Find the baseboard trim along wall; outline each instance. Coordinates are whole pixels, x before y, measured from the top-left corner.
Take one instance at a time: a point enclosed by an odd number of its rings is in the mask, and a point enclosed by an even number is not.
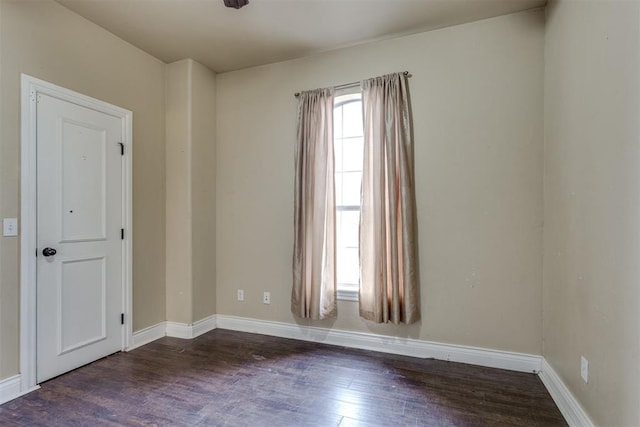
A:
[[[21,375],[16,375],[0,381],[0,405],[8,401],[13,399],[19,395],[21,390]]]
[[[163,337],[167,335],[167,327],[166,322],[159,322],[161,323],[140,330],[133,333],[132,346],[131,346],[125,350],[130,351],[134,349],[142,346]]]
[[[0,381],[0,405],[12,400],[37,389],[41,387],[37,386],[27,390],[21,391],[22,384],[21,383],[22,379],[20,374],[7,378]]]
[[[190,339],[217,328],[302,340],[402,355],[425,358],[430,358],[524,372],[540,372],[542,360],[541,356],[519,353],[439,343],[359,332],[343,331],[231,316],[219,315],[212,315],[191,325],[169,321],[160,323],[133,333],[133,346],[127,350],[132,350],[166,335],[172,337]]]
[[[127,351],[140,347],[164,336],[191,339],[217,328],[253,333],[382,352],[424,358],[428,358],[524,372],[537,373],[570,426],[591,427],[595,425],[559,376],[542,356],[425,341],[366,333],[345,331],[223,315],[213,315],[191,324],[165,321],[133,333],[133,344]],[[0,381],[0,405],[36,389],[21,391],[21,379],[20,374]]]
[[[217,315],[217,327],[220,328],[315,342],[423,358],[430,358],[524,372],[538,373],[541,368],[541,356],[495,350],[439,343],[403,338],[358,332],[343,331],[276,322],[221,315]]]
[[[541,370],[539,376],[551,396],[569,425],[573,427],[592,427],[595,425],[585,411],[560,377],[546,360],[543,358]]]
[[[211,315],[190,325],[174,322],[166,321],[166,335],[172,337],[187,339],[191,339],[203,334],[216,328],[216,315]]]
[[[216,315],[212,315],[191,324],[168,321],[162,322],[155,325],[140,330],[133,333],[133,345],[126,350],[129,351],[149,343],[164,336],[186,339],[191,339],[203,334],[216,328]]]

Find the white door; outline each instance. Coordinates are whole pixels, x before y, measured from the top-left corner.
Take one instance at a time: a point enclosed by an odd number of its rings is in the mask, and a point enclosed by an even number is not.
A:
[[[121,323],[123,308],[123,243],[121,233],[125,212],[123,202],[123,162],[119,144],[124,138],[123,119],[42,94],[38,94],[37,109],[37,287],[37,367],[37,382],[41,382],[118,351],[122,349],[124,328]]]

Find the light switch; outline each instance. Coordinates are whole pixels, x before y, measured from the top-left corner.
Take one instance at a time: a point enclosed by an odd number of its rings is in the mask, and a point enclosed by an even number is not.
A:
[[[3,221],[3,236],[17,236],[18,234],[18,223],[17,218],[4,218]]]
[[[584,356],[581,356],[581,376],[584,382],[588,384],[588,372],[589,368],[588,361]]]

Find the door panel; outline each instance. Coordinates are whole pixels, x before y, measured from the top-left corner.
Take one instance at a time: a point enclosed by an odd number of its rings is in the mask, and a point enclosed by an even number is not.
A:
[[[118,143],[122,140],[123,124],[122,119],[39,93],[37,104],[37,245],[37,382],[43,381],[120,350],[122,346],[123,327],[120,323],[120,314],[123,310],[123,248],[120,232],[123,223],[122,180],[122,159]],[[45,247],[55,249],[55,256],[44,256],[42,252]]]
[[[82,240],[102,240],[106,238],[106,202],[105,198],[107,161],[106,154],[107,134],[104,129],[94,129],[89,123],[75,123],[64,119],[61,130],[62,150],[61,154],[62,160],[61,170],[62,174],[62,241],[68,242]]]
[[[58,345],[60,354],[67,353],[80,347],[106,339],[106,270],[105,257],[99,258],[71,259],[61,261],[61,276],[58,284],[59,288],[58,297],[60,301],[59,322],[58,332],[60,333]],[[82,323],[76,320],[82,318]]]

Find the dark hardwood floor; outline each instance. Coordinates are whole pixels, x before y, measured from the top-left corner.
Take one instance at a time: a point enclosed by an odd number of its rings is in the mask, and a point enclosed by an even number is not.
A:
[[[116,354],[44,383],[39,390],[0,406],[0,426],[286,426],[494,426],[498,425],[531,426],[567,425],[537,375],[454,363],[385,354],[218,329],[192,340],[164,338],[128,353]]]

